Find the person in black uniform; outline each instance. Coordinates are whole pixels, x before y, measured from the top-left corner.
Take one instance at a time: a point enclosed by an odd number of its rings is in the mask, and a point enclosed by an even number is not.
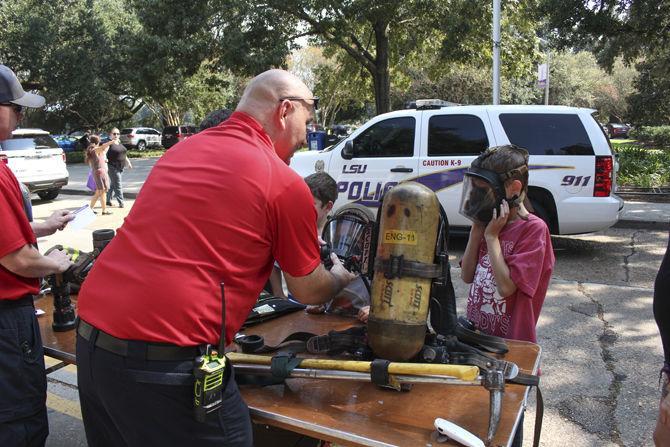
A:
[[[132,165],[127,157],[127,149],[119,141],[120,132],[117,128],[113,128],[110,132],[110,137],[114,142],[109,148],[107,153],[108,167],[108,173],[110,181],[110,187],[107,193],[106,202],[106,206],[112,206],[112,197],[116,199],[120,208],[124,208],[124,202],[122,182],[122,174],[125,167],[132,168]]]
[[[656,322],[658,326],[662,342],[664,354],[664,365],[661,371],[661,381],[662,385],[658,419],[654,434],[654,439],[656,446],[670,446],[670,381],[669,377],[670,373],[670,239],[669,237],[668,246],[655,281],[653,301],[653,309]]]

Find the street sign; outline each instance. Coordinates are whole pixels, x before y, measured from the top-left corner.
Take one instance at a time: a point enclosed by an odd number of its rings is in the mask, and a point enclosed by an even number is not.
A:
[[[547,65],[548,64],[544,63],[542,64],[538,64],[538,82],[542,82],[545,81],[546,83],[547,75]]]

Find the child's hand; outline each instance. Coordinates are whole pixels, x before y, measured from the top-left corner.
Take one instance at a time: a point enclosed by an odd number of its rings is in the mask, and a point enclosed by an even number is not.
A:
[[[484,234],[486,239],[493,239],[498,238],[499,233],[504,227],[508,221],[510,209],[507,201],[503,199],[500,206],[500,214],[498,217],[498,210],[494,208],[493,211],[493,217],[486,227]]]

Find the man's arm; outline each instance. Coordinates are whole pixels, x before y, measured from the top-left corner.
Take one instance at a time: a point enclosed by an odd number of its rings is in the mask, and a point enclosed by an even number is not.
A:
[[[54,233],[58,230],[63,230],[69,221],[75,218],[75,215],[66,210],[60,210],[55,212],[43,222],[31,222],[32,229],[36,236],[39,237],[50,235]]]
[[[327,302],[335,296],[347,285],[356,278],[356,275],[345,269],[335,254],[331,252],[331,259],[333,262],[333,266],[329,272],[321,263],[310,274],[299,277],[294,277],[285,272],[284,274],[289,290],[298,300],[304,304],[319,304]]]
[[[272,294],[273,296],[282,298],[287,299],[284,293],[282,285],[282,272],[280,268],[275,265],[271,273],[269,280],[271,288]]]
[[[16,275],[28,278],[37,278],[49,275],[55,273],[61,273],[68,269],[72,264],[67,254],[60,250],[54,250],[47,256],[42,256],[37,249],[27,243],[19,249],[0,258],[0,265]]]

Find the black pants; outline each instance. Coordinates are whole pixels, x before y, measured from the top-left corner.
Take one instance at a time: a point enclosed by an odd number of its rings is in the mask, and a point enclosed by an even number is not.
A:
[[[173,362],[143,360],[142,350],[146,351],[146,343],[132,342],[129,357],[123,357],[101,349],[78,335],[77,340],[77,372],[80,400],[84,425],[89,446],[115,446],[179,445],[252,447],[252,427],[248,408],[242,399],[234,379],[232,366],[227,368],[223,396],[223,405],[219,411],[209,414],[206,423],[197,423],[193,416],[193,361]],[[95,330],[90,339],[95,340]]]
[[[46,408],[46,380],[43,348],[38,324],[34,312],[32,297],[27,297],[20,301],[12,302],[0,300],[0,446],[7,447],[22,446],[44,446],[48,434],[48,424]]]

